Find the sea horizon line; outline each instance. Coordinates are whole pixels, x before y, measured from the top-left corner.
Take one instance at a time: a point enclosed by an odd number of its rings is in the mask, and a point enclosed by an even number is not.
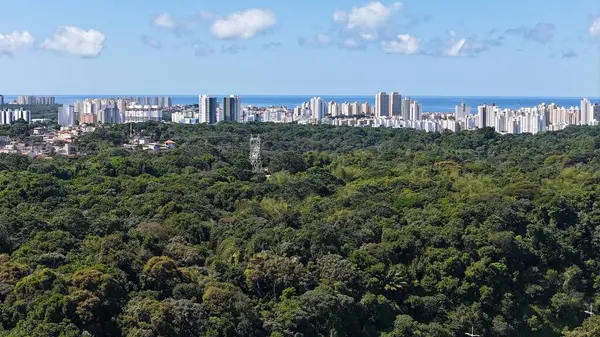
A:
[[[498,95],[412,95],[399,93],[403,96],[408,97],[437,98],[491,98],[514,99],[548,98],[559,99],[578,99],[583,98],[596,99],[600,99],[600,96],[554,96],[550,95],[540,96],[520,96]],[[199,96],[203,94],[157,94],[149,93],[105,94],[75,93],[77,94],[3,94],[4,97],[35,96],[71,97],[76,96],[105,97],[145,96],[168,97],[190,97]],[[377,95],[375,94],[232,94],[237,96],[254,97],[302,97],[306,96],[319,97],[369,97]],[[211,96],[230,96],[231,94],[212,94],[205,94]]]

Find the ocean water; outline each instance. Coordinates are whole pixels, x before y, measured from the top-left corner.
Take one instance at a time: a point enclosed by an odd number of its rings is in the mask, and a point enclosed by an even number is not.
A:
[[[454,112],[455,106],[459,104],[463,101],[475,111],[477,106],[484,104],[494,104],[502,108],[506,108],[517,109],[523,107],[533,107],[543,103],[549,104],[554,103],[560,106],[568,107],[575,106],[580,106],[581,97],[466,97],[434,96],[411,96],[411,98],[420,102],[424,112]],[[242,106],[250,105],[259,107],[278,106],[284,106],[292,108],[310,100],[315,95],[240,95]],[[325,101],[334,101],[339,103],[356,101],[361,102],[369,102],[374,105],[375,95],[337,96],[329,96],[325,95],[320,97]],[[60,104],[72,104],[76,101],[82,100],[89,97],[100,98],[105,98],[116,97],[111,95],[56,95],[56,101]],[[194,95],[171,95],[173,104],[180,105],[198,104],[198,96]],[[130,94],[121,96],[153,96],[155,95]],[[9,101],[16,98],[16,96],[5,96],[5,101]],[[600,103],[600,98],[590,98],[591,102]],[[229,95],[214,95],[218,97]]]

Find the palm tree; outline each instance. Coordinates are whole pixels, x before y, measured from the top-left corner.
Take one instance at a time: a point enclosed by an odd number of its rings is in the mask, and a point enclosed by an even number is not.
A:
[[[382,282],[384,286],[384,290],[388,292],[397,292],[402,290],[406,288],[408,284],[403,278],[400,271],[389,269],[383,277]]]

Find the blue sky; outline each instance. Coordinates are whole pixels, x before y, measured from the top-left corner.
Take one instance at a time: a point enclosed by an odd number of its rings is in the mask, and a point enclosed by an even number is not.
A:
[[[600,0],[466,0],[458,1],[436,0],[375,1],[271,0],[222,1],[108,0],[2,0],[2,19],[0,23],[0,94],[190,94],[209,93],[262,94],[370,94],[380,91],[397,91],[405,95],[480,96],[527,96],[600,97]]]

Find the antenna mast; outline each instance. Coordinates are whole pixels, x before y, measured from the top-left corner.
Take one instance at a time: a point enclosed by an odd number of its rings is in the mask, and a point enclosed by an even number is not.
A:
[[[468,332],[464,334],[470,337],[481,337],[481,335],[477,334],[475,334],[474,329],[473,325],[472,327],[471,325],[471,331],[469,334]]]
[[[592,316],[594,316],[593,308],[593,304],[590,304],[590,306],[589,310],[584,311],[585,313],[591,317]]]
[[[255,173],[259,173],[263,172],[262,162],[261,157],[261,144],[260,135],[255,136],[251,134],[250,141],[250,162]]]

